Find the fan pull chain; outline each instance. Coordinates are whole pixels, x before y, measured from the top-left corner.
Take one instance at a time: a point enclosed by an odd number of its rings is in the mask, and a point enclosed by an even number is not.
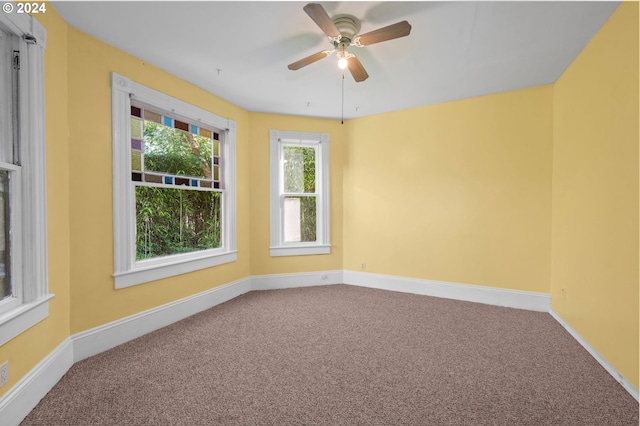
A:
[[[342,74],[342,101],[341,120],[341,124],[344,124],[344,71]]]

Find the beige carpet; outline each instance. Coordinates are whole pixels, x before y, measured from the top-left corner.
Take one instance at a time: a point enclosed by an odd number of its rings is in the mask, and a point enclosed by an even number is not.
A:
[[[251,292],[170,326],[75,364],[22,423],[28,425],[497,425],[638,425],[638,403],[548,314],[343,285]]]

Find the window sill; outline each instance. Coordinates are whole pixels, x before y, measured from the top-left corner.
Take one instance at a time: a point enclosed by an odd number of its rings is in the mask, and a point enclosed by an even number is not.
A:
[[[184,260],[185,259],[169,260],[160,264],[144,265],[144,261],[138,263],[142,265],[132,270],[120,273],[114,275],[116,289],[125,288],[144,283],[187,273],[227,263],[233,262],[237,260],[237,251],[231,251],[220,254],[211,255]]]
[[[49,294],[34,302],[21,304],[16,308],[8,312],[0,317],[0,346],[32,327],[49,316],[49,300],[56,296],[53,294]]]
[[[328,245],[318,245],[296,246],[290,246],[270,247],[270,253],[271,257],[289,256],[310,255],[329,254],[331,246],[327,244]]]

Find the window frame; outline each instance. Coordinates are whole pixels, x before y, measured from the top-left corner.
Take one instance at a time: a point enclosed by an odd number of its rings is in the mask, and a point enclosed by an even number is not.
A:
[[[9,242],[11,254],[9,270],[11,275],[13,297],[0,301],[0,313],[7,312],[19,307],[23,302],[25,284],[22,279],[22,256],[16,256],[12,253],[22,253],[22,238],[12,236]],[[22,172],[21,167],[10,163],[0,162],[0,171],[5,171],[9,173],[9,197],[11,206],[10,211],[10,231],[11,235],[15,229],[22,230],[22,207],[20,201],[20,197],[22,189]]]
[[[270,253],[271,257],[307,255],[329,254],[331,249],[330,238],[330,209],[329,186],[329,133],[323,133],[272,130],[270,132]],[[315,147],[316,151],[316,210],[316,242],[286,242],[284,238],[284,212],[283,206],[285,194],[284,190],[283,167],[283,154],[285,146]]]
[[[235,121],[217,115],[137,83],[112,71],[111,75],[112,101],[113,188],[114,256],[114,283],[116,289],[128,287],[223,264],[237,261],[236,238],[236,147],[236,125]],[[136,243],[135,238],[135,184],[131,180],[131,143],[130,112],[132,98],[137,103],[145,104],[150,107],[169,112],[174,116],[193,123],[198,123],[221,130],[221,154],[224,165],[222,172],[222,240],[220,248],[211,249],[141,260],[135,260]]]
[[[14,178],[11,187],[12,218],[19,214],[19,219],[14,219],[11,225],[12,241],[12,256],[17,255],[18,259],[12,258],[14,296],[0,307],[0,346],[49,316],[49,301],[55,296],[48,291],[48,269],[46,159],[44,83],[44,54],[46,47],[46,29],[32,16],[25,14],[0,14],[0,22],[4,29],[17,36],[20,55],[20,76],[18,84],[19,102],[18,116],[19,150],[20,166],[4,164],[2,169],[9,169]]]
[[[22,237],[12,235],[9,244],[12,255],[11,256],[9,269],[11,274],[11,280],[13,296],[0,301],[0,314],[10,312],[20,307],[24,299],[24,294],[25,284],[22,280],[22,256],[15,256],[14,253],[22,253]],[[18,230],[22,229],[21,219],[22,213],[22,207],[20,202],[21,186],[21,167],[10,163],[0,162],[0,171],[4,171],[9,172],[9,197],[11,206],[10,211],[10,233],[14,235],[14,230]]]

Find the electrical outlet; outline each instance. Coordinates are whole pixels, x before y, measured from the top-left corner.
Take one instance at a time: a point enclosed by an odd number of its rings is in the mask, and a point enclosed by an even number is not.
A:
[[[8,369],[8,361],[7,361],[1,365],[0,366],[0,387],[4,385],[8,382],[9,378]]]
[[[361,266],[361,270],[364,270],[362,271],[366,270],[366,263],[362,263]]]

